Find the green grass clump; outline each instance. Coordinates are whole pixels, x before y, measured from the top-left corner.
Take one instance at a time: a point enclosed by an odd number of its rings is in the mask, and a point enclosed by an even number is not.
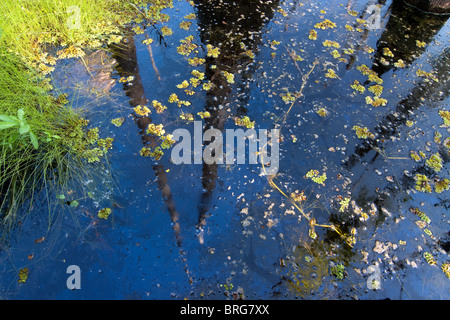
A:
[[[132,22],[141,22],[145,20],[151,23],[166,19],[160,11],[167,7],[172,7],[172,0],[153,0],[149,1],[139,0],[31,0],[3,0],[0,4],[0,29],[2,33],[0,40],[0,45],[10,47],[11,51],[23,58],[34,67],[44,73],[52,72],[56,58],[79,57],[84,55],[84,48],[97,48],[112,43],[117,43],[121,41],[123,32],[121,28]],[[50,48],[60,48],[56,56],[50,54]]]
[[[31,206],[37,191],[54,189],[55,193],[65,189],[70,182],[86,178],[85,174],[86,162],[92,162],[89,154],[98,149],[101,157],[111,147],[112,139],[100,139],[94,128],[87,130],[88,121],[84,119],[71,108],[63,95],[55,97],[50,94],[48,81],[44,79],[34,70],[26,66],[20,58],[8,52],[4,49],[0,49],[0,207],[1,232],[8,231],[16,220],[20,208],[26,203]]]

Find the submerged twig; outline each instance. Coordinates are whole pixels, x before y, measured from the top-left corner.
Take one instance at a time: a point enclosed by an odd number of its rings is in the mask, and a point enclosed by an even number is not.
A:
[[[147,45],[147,47],[150,55],[151,63],[152,61],[152,66],[154,70],[157,77],[158,81],[161,81],[161,78],[155,62],[153,56],[153,54],[152,49],[150,44]]]

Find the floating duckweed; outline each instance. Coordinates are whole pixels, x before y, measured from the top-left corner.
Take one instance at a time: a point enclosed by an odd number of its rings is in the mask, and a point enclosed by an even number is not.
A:
[[[314,25],[316,26],[313,26],[317,29],[326,29],[335,28],[336,26],[336,24],[328,19],[326,19],[321,22]]]
[[[362,86],[358,80],[355,80],[353,84],[352,83],[351,88],[361,93],[364,93],[366,89],[365,88],[363,85]]]
[[[445,275],[450,279],[450,263],[446,262],[448,263],[443,263],[441,266],[441,268]]]
[[[162,113],[165,109],[166,111],[167,107],[163,105],[159,102],[157,100],[153,100],[152,103],[153,107],[156,109],[157,113]]]
[[[443,145],[444,147],[448,149],[450,149],[450,137],[448,137],[444,140]]]
[[[338,58],[341,57],[340,53],[336,50],[333,50],[331,53],[334,58]]]
[[[191,41],[193,41],[193,35],[191,35],[183,39],[180,40],[181,44],[177,47],[177,52],[182,55],[189,55],[193,50],[197,48],[197,45]]]
[[[173,140],[173,135],[171,134],[167,134],[167,135],[162,137],[161,139],[163,140],[161,144],[161,148],[164,149],[169,149],[175,142],[175,140]]]
[[[119,79],[119,83],[125,83],[132,82],[134,80],[134,76],[130,76],[126,77],[122,77]]]
[[[320,116],[325,117],[328,115],[328,111],[324,108],[319,108],[321,109],[317,110],[317,112]]]
[[[149,38],[142,41],[142,43],[146,45],[149,45],[153,43],[153,39],[151,38]]]
[[[420,41],[421,40],[417,40],[415,41],[417,46],[420,48],[424,47],[426,46],[426,42]]]
[[[425,175],[421,174],[416,174],[415,178],[416,182],[416,184],[415,189],[419,191],[424,192],[430,193],[432,192],[429,180]]]
[[[351,198],[349,197],[347,197],[343,199],[339,202],[340,206],[339,212],[343,212],[348,209],[350,202]]]
[[[431,222],[431,221],[427,215],[419,209],[417,208],[411,208],[410,211],[417,216],[423,221],[428,224],[432,223]]]
[[[178,103],[179,101],[179,99],[176,93],[172,93],[169,97],[168,102],[171,103]]]
[[[353,27],[350,25],[346,24],[345,27],[348,31],[354,31],[354,27]]]
[[[398,68],[404,68],[406,66],[405,62],[401,59],[398,60],[398,61],[394,63],[394,66]]]
[[[442,164],[442,159],[438,152],[432,155],[431,156],[430,158],[426,160],[426,165],[434,170],[434,171],[439,172],[441,171],[443,165]]]
[[[421,158],[417,152],[415,151],[410,151],[410,156],[414,161],[419,162],[420,162]]]
[[[271,57],[274,58],[276,57],[276,52],[271,52]]]
[[[156,125],[154,123],[150,123],[152,124],[149,124],[146,130],[147,135],[148,134],[151,134],[157,136],[161,136],[165,134],[165,129],[164,131],[163,126],[162,124]]]
[[[309,178],[316,183],[319,184],[325,185],[324,183],[327,178],[326,173],[324,173],[321,175],[319,175],[319,171],[317,170],[311,169],[310,172],[309,170],[305,176],[307,178]]]
[[[383,90],[383,86],[379,85],[373,85],[368,88],[368,90],[374,94],[378,97],[382,94]]]
[[[182,21],[179,25],[180,28],[185,30],[189,30],[189,29],[192,24],[192,22],[188,21]]]
[[[405,124],[406,124],[407,127],[412,127],[414,124],[414,122],[410,120],[407,120]]]
[[[161,148],[161,147],[157,146],[154,150],[149,149],[151,148],[144,147],[140,150],[140,154],[141,156],[154,158],[155,160],[159,160],[164,154],[164,153]]]
[[[427,252],[423,252],[425,253],[423,255],[428,264],[433,266],[438,264],[434,258],[431,253]]]
[[[387,47],[384,47],[382,51],[383,51],[383,55],[387,56],[388,57],[394,57],[394,55],[391,50]]]
[[[24,268],[22,269],[19,270],[18,278],[19,276],[18,282],[20,283],[24,283],[26,282],[28,278],[29,270],[28,268]]]
[[[241,118],[237,117],[235,117],[235,124],[239,126],[243,126],[249,129],[250,129],[254,128],[255,124],[255,121],[250,121],[250,118],[247,116],[245,116]]]
[[[97,216],[102,219],[108,219],[109,216],[112,212],[111,208],[103,208],[98,211]]]
[[[442,134],[436,131],[434,134],[434,136],[433,140],[438,144],[440,144],[442,141],[441,142]]]
[[[205,118],[210,118],[211,116],[210,112],[206,111],[202,112],[198,112],[197,115],[199,115],[202,119]]]
[[[279,41],[273,40],[270,42],[270,46],[273,48],[274,48],[282,42]]]
[[[363,19],[357,18],[356,20],[358,24],[360,24],[366,26],[367,21]]]
[[[379,84],[382,84],[383,82],[384,81],[380,78],[378,76],[375,71],[372,70],[367,66],[363,64],[357,67],[357,68],[363,75],[368,76],[368,79]]]
[[[356,125],[351,129],[355,130],[355,132],[358,138],[363,139],[370,138],[374,139],[375,137],[375,135],[369,131],[370,130],[366,127],[361,127],[357,125]]]
[[[112,149],[112,145],[114,140],[114,138],[108,138],[102,139],[98,139],[97,144],[100,148],[102,148],[104,153],[107,153],[107,150]]]
[[[115,118],[111,120],[111,123],[117,127],[119,127],[124,123],[125,119],[124,117],[118,117],[120,118]]]
[[[316,40],[318,35],[316,30],[313,29],[309,31],[309,39],[314,40]]]
[[[349,10],[347,11],[349,15],[354,16],[356,17],[358,14],[358,12],[354,10]]]
[[[191,113],[182,113],[180,116],[181,119],[183,120],[190,121],[194,121],[194,115]]]
[[[378,96],[374,96],[373,98],[369,96],[366,96],[365,100],[366,102],[366,104],[370,104],[375,107],[384,106],[388,105],[387,104],[387,100],[383,98],[379,98]]]
[[[434,73],[423,71],[425,70],[418,69],[417,68],[416,73],[417,76],[426,78],[425,81],[429,81],[430,79],[436,81],[434,82],[439,82],[439,81],[435,75],[432,74]]]
[[[189,82],[186,80],[185,80],[180,84],[176,85],[177,87],[177,88],[181,89],[186,88],[189,86]]]
[[[200,70],[192,70],[191,73],[193,76],[201,80],[203,80],[205,78],[205,74],[204,73],[199,71]]]
[[[192,77],[189,81],[192,86],[192,87],[196,88],[199,84],[200,86],[201,81],[200,79]]]
[[[330,268],[330,271],[331,275],[335,276],[338,280],[340,280],[344,279],[345,273],[345,266],[342,264],[336,264]]]
[[[255,54],[249,49],[248,49],[244,51],[244,54],[250,58],[253,59],[255,58]]]
[[[169,36],[173,34],[173,33],[172,29],[166,26],[164,26],[161,28],[161,32],[163,36]]]
[[[196,14],[194,13],[190,13],[192,14],[189,14],[184,17],[184,19],[191,20],[197,19],[196,18]]]
[[[291,103],[295,101],[296,97],[295,95],[289,92],[285,92],[287,93],[281,93],[280,95],[283,101],[287,104]]]
[[[350,48],[344,49],[344,54],[350,55],[354,53],[354,49]]]
[[[231,84],[235,83],[234,82],[234,74],[231,73],[226,71],[222,71],[222,73],[226,79],[227,82]]]
[[[294,54],[293,57],[295,61],[304,61],[304,59],[300,56],[298,54]]]
[[[140,116],[149,116],[147,115],[151,113],[151,111],[148,107],[140,105],[139,105],[134,108],[135,113]]]
[[[58,51],[57,54],[60,59],[76,58],[85,56],[85,53],[81,48],[73,46],[70,46],[66,48]]]
[[[369,46],[365,46],[363,49],[365,52],[370,54],[376,51],[375,50],[375,49]]]
[[[324,45],[322,46],[329,47],[333,47],[337,49],[339,49],[341,47],[339,43],[335,41],[327,40],[325,40],[322,44]]]
[[[205,59],[196,57],[192,58],[190,58],[188,59],[188,63],[192,66],[197,67],[195,66],[201,65],[205,63]]]
[[[308,234],[310,238],[315,239],[317,238],[317,234],[313,229],[309,229]]]
[[[139,35],[140,34],[144,34],[144,30],[140,27],[142,26],[137,26],[131,29],[133,30],[135,34]]]
[[[202,87],[204,91],[205,90],[207,91],[210,90],[212,87],[212,82],[208,80],[207,82],[203,83]]]
[[[444,125],[446,126],[450,126],[450,111],[446,110],[441,110],[440,109],[439,114],[443,120],[444,121]]]
[[[283,8],[279,8],[278,10],[277,8],[277,12],[278,12],[284,16],[282,17],[287,17],[288,14],[287,13]]]
[[[214,47],[210,44],[209,44],[206,46],[207,50],[207,56],[209,57],[218,58],[220,52],[219,48],[215,47]]]
[[[333,79],[335,78],[339,78],[338,77],[334,70],[332,69],[327,69],[327,74],[326,72],[325,77]]]

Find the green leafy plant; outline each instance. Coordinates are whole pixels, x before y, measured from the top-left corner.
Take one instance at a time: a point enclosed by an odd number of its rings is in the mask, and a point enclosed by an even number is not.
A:
[[[20,108],[17,112],[17,117],[14,116],[0,115],[0,130],[3,130],[15,127],[18,127],[18,131],[19,137],[15,134],[11,134],[8,145],[11,149],[13,141],[10,140],[20,139],[19,138],[24,135],[28,133],[31,143],[35,149],[38,149],[39,145],[38,141],[35,135],[31,130],[30,126],[24,117],[24,109]]]

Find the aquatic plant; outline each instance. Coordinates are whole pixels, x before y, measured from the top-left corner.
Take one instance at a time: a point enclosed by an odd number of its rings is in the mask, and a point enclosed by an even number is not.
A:
[[[148,134],[151,134],[159,137],[165,134],[165,129],[164,131],[163,126],[162,124],[156,125],[154,123],[150,123],[152,124],[149,124],[146,130],[147,135]]]
[[[325,183],[324,183],[327,178],[327,177],[326,173],[324,173],[321,175],[320,175],[318,170],[312,169],[306,173],[305,178],[308,178],[315,182],[315,183],[325,185]]]
[[[136,105],[138,106],[134,107],[134,111],[137,115],[142,116],[148,116],[151,112],[151,111],[148,107],[140,105]]]
[[[424,254],[423,255],[426,261],[429,265],[433,265],[431,266],[437,265],[437,261],[434,258],[432,254],[428,252],[424,252]]]
[[[112,212],[111,208],[103,208],[98,211],[97,216],[102,219],[108,219],[109,216]]]
[[[118,117],[120,118],[115,118],[111,120],[111,123],[117,127],[123,126],[121,125],[124,123],[125,119],[124,117]]]
[[[441,180],[438,180],[435,184],[435,192],[437,193],[441,193],[444,191],[449,190],[450,186],[450,179],[445,178]]]
[[[177,48],[177,52],[182,55],[186,55],[187,56],[191,54],[191,52],[197,48],[197,46],[193,41],[194,38],[193,35],[190,35],[185,38],[180,40],[180,44],[181,43]]]
[[[415,178],[416,182],[416,184],[415,189],[419,191],[424,192],[431,193],[432,191],[431,186],[429,182],[430,180],[425,175],[421,174],[416,174]]]
[[[148,2],[143,0],[137,0],[132,2],[121,0],[102,1],[98,0],[79,0],[75,2],[68,0],[55,1],[39,0],[32,1],[22,0],[6,0],[1,2],[0,7],[3,17],[0,21],[0,28],[3,32],[0,38],[0,44],[5,47],[14,48],[14,52],[19,56],[30,66],[48,73],[55,59],[75,57],[82,57],[85,53],[85,49],[97,49],[108,44],[121,42],[123,38],[123,32],[121,28],[136,20],[142,19],[143,14],[150,24],[164,20],[161,10],[172,7],[172,0],[161,0]],[[53,46],[61,48],[56,58],[48,54]],[[139,33],[139,29],[135,25],[135,31]]]
[[[106,153],[111,141],[100,140],[98,129],[93,128],[87,129],[89,122],[76,113],[68,103],[67,96],[63,95],[56,97],[50,94],[50,87],[47,80],[35,70],[29,68],[20,58],[3,48],[0,52],[0,113],[0,185],[2,192],[0,199],[0,213],[2,220],[2,237],[7,235],[17,220],[19,214],[27,214],[34,204],[34,200],[38,192],[45,190],[51,196],[52,192],[61,194],[69,184],[73,187],[77,186],[82,189],[82,180],[89,176],[86,162],[99,163]],[[53,202],[49,200],[49,210],[53,210]],[[22,206],[27,203],[29,209]]]
[[[436,154],[432,154],[429,159],[426,160],[426,165],[432,169],[437,172],[440,172],[443,166],[442,161],[442,159],[439,153],[434,153]]]
[[[323,29],[323,30],[327,29],[331,29],[336,27],[337,26],[336,23],[333,22],[328,19],[326,19],[322,21],[316,24],[315,24],[314,28],[319,29]]]
[[[340,264],[336,264],[331,267],[330,269],[330,273],[331,275],[336,277],[339,280],[343,280],[345,276],[346,272],[345,271],[345,267],[341,262]]]
[[[450,126],[450,111],[446,110],[439,110],[439,114],[443,120],[444,121],[444,125],[446,126]]]
[[[369,131],[370,130],[366,127],[361,127],[357,125],[354,125],[352,129],[356,131],[355,132],[358,138],[363,139],[371,138],[374,139],[375,137],[375,135]]]
[[[255,121],[251,121],[249,117],[248,116],[245,116],[241,117],[236,117],[234,118],[235,122],[236,125],[245,127],[249,129],[250,129],[254,128],[255,124]]]
[[[220,53],[220,49],[217,47],[215,47],[210,44],[209,43],[206,47],[207,51],[207,56],[210,57],[214,58],[218,58],[218,57]]]
[[[310,29],[309,36],[308,35],[309,39],[314,40],[316,40],[318,36],[317,31],[313,29],[311,31]]]
[[[354,82],[351,86],[351,88],[360,93],[364,93],[366,89],[365,88],[363,85],[362,86],[358,80],[354,80]]]

